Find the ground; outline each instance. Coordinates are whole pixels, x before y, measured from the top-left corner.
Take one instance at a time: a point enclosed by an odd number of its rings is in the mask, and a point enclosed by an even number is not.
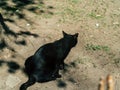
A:
[[[49,42],[52,42],[61,38],[62,38],[62,31],[72,34],[79,33],[78,44],[73,48],[68,56],[65,61],[66,65],[65,70],[59,72],[63,75],[61,78],[54,81],[43,83],[37,83],[27,89],[30,90],[97,90],[99,82],[100,77],[105,77],[110,73],[113,77],[115,85],[115,90],[120,90],[120,32],[120,0],[35,0],[32,3],[30,0],[26,0],[26,2],[22,0],[17,1],[13,0],[8,1],[0,1],[0,7],[1,5],[0,11],[4,18],[4,22],[7,27],[8,28],[2,27],[3,32],[10,31],[3,36],[6,46],[0,44],[0,85],[0,90],[19,90],[20,85],[28,79],[23,70],[24,66],[25,59],[31,55],[33,55],[36,50],[41,46]]]

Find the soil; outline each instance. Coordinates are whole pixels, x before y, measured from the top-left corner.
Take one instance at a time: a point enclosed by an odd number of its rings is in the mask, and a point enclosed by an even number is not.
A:
[[[3,36],[5,43],[4,47],[0,46],[0,90],[19,90],[20,85],[25,82],[29,78],[25,75],[24,70],[24,63],[27,57],[34,54],[35,51],[41,46],[47,43],[52,42],[61,38],[62,38],[62,30],[70,34],[79,33],[78,44],[72,49],[70,53],[67,57],[65,61],[66,65],[64,70],[60,72],[62,77],[54,81],[43,83],[37,83],[27,89],[30,90],[97,90],[99,82],[100,77],[105,77],[109,74],[113,75],[115,90],[120,90],[120,32],[120,0],[62,0],[35,0],[34,2],[30,2],[30,0],[25,0],[30,3],[23,2],[22,0],[18,1],[11,0],[7,1],[1,1],[0,4],[1,6],[0,11],[4,18],[4,22],[7,27],[7,29],[13,33],[8,32],[3,34]],[[6,28],[2,27],[3,32],[6,32]],[[4,8],[9,7],[10,8]]]

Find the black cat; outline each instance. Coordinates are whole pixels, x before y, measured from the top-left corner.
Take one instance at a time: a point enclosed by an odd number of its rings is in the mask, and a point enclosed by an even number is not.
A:
[[[52,43],[49,43],[42,46],[37,50],[33,56],[31,56],[26,60],[25,64],[25,68],[27,75],[28,73],[29,78],[27,82],[21,85],[20,90],[26,90],[28,87],[32,85],[36,82],[44,82],[54,80],[57,78],[61,77],[61,75],[59,75],[59,71],[60,69],[64,69],[64,60],[70,51],[72,47],[74,47],[77,43],[78,33],[77,33],[73,35],[68,34],[63,31],[63,38]]]

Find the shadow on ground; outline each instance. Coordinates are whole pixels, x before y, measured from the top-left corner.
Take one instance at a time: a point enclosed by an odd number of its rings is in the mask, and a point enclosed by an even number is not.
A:
[[[68,85],[64,82],[66,81],[61,80],[57,80],[57,86],[61,88],[64,88]]]
[[[8,70],[8,73],[16,73],[17,70],[22,70],[23,71],[24,70],[23,67],[21,67],[17,62],[10,60],[12,61],[0,60],[0,67],[1,67],[5,64],[6,64],[8,68],[7,72]]]
[[[60,88],[66,88],[67,86],[67,82],[69,82],[73,84],[75,84],[77,82],[73,79],[75,78],[69,77],[67,77],[67,80],[63,80],[61,79],[57,80],[57,86]],[[76,66],[75,62],[71,62],[70,64],[65,64],[65,67],[63,71],[62,69],[62,77],[63,75],[62,79],[64,76],[65,75],[69,72],[69,69],[74,68],[76,68],[77,64]]]
[[[18,38],[18,36],[26,37],[27,36],[32,36],[36,38],[39,37],[37,34],[32,33],[28,31],[20,31],[17,33],[13,32],[13,30],[12,30],[5,24],[4,19],[1,13],[0,15],[0,25],[1,23],[0,27],[1,31],[0,29],[0,38],[1,36],[0,41],[0,49],[2,49],[6,47],[10,50],[15,52],[14,48],[11,47],[7,42],[5,38],[8,38],[9,39],[8,35],[9,37],[9,35],[15,38],[16,40]],[[15,40],[15,41],[12,42],[18,45],[27,45],[26,41],[24,40],[19,41]]]
[[[7,42],[5,38],[8,38],[9,39],[8,35],[9,37],[9,35],[15,39],[16,39],[14,42],[13,40],[13,42],[18,45],[27,45],[26,41],[25,40],[25,39],[20,41],[16,41],[17,40],[18,36],[21,36],[25,38],[27,36],[32,36],[36,38],[40,36],[36,34],[35,33],[31,33],[30,31],[20,31],[17,33],[13,31],[15,30],[11,30],[11,28],[5,23],[6,21],[11,23],[15,24],[15,20],[11,17],[15,17],[14,16],[18,18],[16,19],[22,19],[29,23],[32,23],[30,24],[34,23],[34,22],[27,18],[27,17],[24,12],[24,10],[28,10],[26,11],[41,15],[42,14],[48,14],[53,15],[53,12],[50,10],[55,8],[53,6],[49,6],[45,5],[44,1],[42,0],[4,0],[0,1],[1,10],[0,8],[0,10],[2,14],[0,14],[0,30],[1,28],[0,33],[0,49],[2,49],[6,47],[10,50],[15,52],[14,48],[11,47]],[[19,27],[23,29],[25,28]]]
[[[45,6],[45,4],[43,0],[8,0],[10,1],[6,0],[2,0],[1,2],[0,0],[0,5],[2,10],[0,11],[4,13],[2,14],[8,17],[16,16],[20,19],[25,19],[26,21],[30,21],[27,19],[26,20],[26,16],[23,12],[23,10],[27,10],[27,11],[35,13],[40,15],[41,14],[45,13],[53,15],[53,14],[54,13],[49,10],[55,8],[52,6]],[[11,18],[6,18],[5,21],[10,21],[8,22],[14,23],[15,21]]]

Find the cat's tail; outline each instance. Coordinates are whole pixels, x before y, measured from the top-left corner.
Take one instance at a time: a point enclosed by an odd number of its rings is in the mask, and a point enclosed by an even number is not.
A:
[[[36,78],[32,76],[30,76],[27,82],[24,83],[20,86],[20,90],[27,90],[28,87],[34,84],[35,84],[36,80]]]

